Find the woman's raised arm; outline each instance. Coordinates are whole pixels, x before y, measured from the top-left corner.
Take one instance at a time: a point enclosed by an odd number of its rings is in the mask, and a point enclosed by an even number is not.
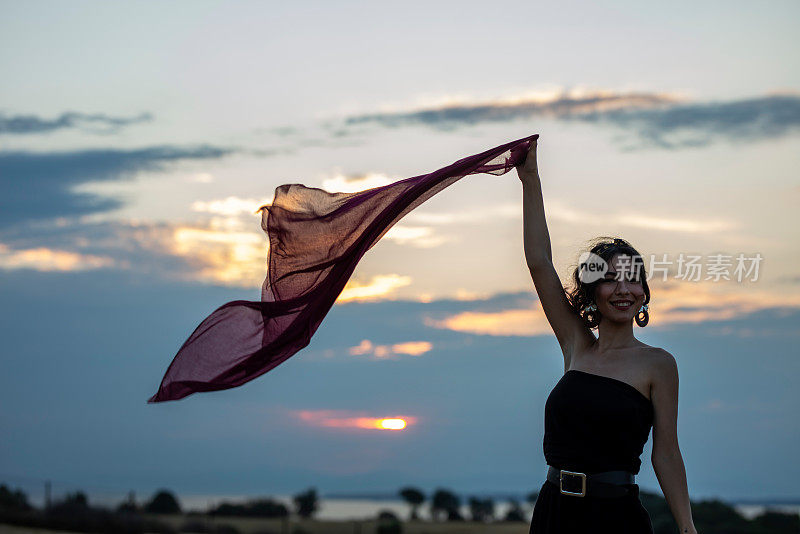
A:
[[[569,369],[572,355],[592,344],[595,338],[590,329],[569,304],[563,287],[553,264],[550,238],[546,223],[541,186],[536,157],[537,139],[531,143],[525,162],[516,169],[523,186],[523,203],[524,249],[527,264],[545,315],[558,340],[564,356],[565,372]]]
[[[523,165],[517,167],[517,173],[523,185],[523,213],[524,235],[524,250],[527,263],[530,268],[548,262],[552,262],[552,255],[550,239],[545,217],[540,179],[538,171],[537,154],[538,139],[534,139],[530,145],[529,150]]]

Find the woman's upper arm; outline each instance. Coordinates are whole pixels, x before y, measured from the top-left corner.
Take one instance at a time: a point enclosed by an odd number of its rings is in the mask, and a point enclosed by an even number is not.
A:
[[[569,367],[572,355],[579,351],[584,350],[596,340],[590,328],[585,325],[582,318],[578,315],[570,305],[558,275],[552,262],[545,261],[529,269],[545,315],[554,332],[561,347],[565,362],[565,372]]]
[[[677,432],[678,395],[679,383],[677,364],[674,357],[668,352],[663,350],[656,360],[651,387],[651,397],[654,410],[652,459],[654,460],[660,455],[670,455],[679,451]]]

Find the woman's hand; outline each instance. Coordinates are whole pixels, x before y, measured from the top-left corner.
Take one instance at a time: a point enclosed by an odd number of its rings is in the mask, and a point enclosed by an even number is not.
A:
[[[538,178],[538,170],[536,153],[538,141],[538,138],[531,141],[526,158],[522,165],[516,167],[519,178],[523,181],[530,178]]]

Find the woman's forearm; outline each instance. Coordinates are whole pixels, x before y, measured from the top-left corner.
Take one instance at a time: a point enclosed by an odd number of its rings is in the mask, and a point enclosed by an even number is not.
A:
[[[523,202],[524,248],[526,260],[529,268],[533,268],[544,261],[552,262],[552,253],[550,239],[545,217],[540,179],[538,173],[532,174],[519,173],[523,186]]]
[[[667,503],[679,527],[680,534],[695,534],[696,530],[693,523],[689,498],[685,468],[680,451],[666,455],[654,455],[652,462],[656,475]]]

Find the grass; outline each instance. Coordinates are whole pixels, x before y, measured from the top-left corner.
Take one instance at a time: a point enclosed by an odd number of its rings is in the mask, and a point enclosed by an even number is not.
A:
[[[349,520],[329,521],[310,519],[302,519],[295,516],[283,519],[229,517],[205,518],[201,516],[167,515],[150,516],[167,523],[176,528],[180,528],[188,520],[197,520],[211,526],[229,525],[235,528],[242,534],[303,534],[375,534],[378,523],[377,519],[363,520]],[[467,521],[461,522],[434,522],[422,520],[418,521],[402,521],[402,534],[527,534],[530,526],[528,522],[509,522],[486,524]]]

